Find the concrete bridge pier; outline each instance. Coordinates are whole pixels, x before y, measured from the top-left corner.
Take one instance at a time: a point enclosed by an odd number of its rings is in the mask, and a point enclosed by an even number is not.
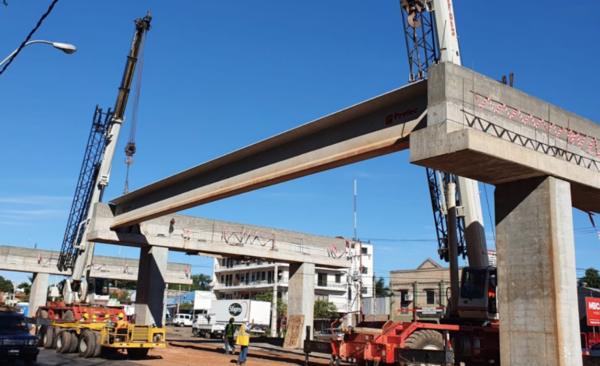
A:
[[[168,256],[168,248],[152,246],[141,247],[140,254],[140,266],[138,274],[135,308],[135,322],[138,324],[155,324],[159,327],[163,327],[165,322],[164,315],[164,309],[166,277]]]
[[[315,263],[291,263],[289,266],[289,281],[288,304],[288,317],[291,315],[304,315],[304,325],[300,332],[301,334],[301,346],[306,337],[306,333],[305,329],[308,324],[311,328],[311,339],[312,339],[314,316],[314,306],[315,298],[314,294],[315,286]]]
[[[27,317],[34,317],[37,309],[40,306],[46,305],[48,293],[49,281],[49,273],[33,273],[33,281],[30,289],[29,306],[28,310]]]
[[[576,273],[570,183],[553,177],[546,176],[496,185],[495,196],[499,287],[498,293],[500,316],[500,336],[501,364],[505,366],[528,365],[556,365],[573,366],[582,365],[576,286]]]

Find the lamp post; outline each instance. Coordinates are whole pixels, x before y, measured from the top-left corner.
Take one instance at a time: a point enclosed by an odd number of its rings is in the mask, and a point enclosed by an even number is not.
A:
[[[53,42],[42,40],[35,40],[25,43],[25,44],[23,48],[31,44],[38,43],[50,44],[51,45],[55,48],[60,50],[66,53],[67,54],[71,54],[76,52],[76,47],[73,45],[67,43]],[[9,56],[2,61],[0,62],[0,66],[1,66],[14,56],[19,49],[16,49],[18,50],[13,51]]]

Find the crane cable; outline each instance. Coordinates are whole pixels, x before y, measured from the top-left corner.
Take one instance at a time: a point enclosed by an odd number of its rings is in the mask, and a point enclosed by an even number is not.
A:
[[[133,156],[136,152],[135,139],[138,111],[139,101],[142,79],[144,59],[145,43],[147,33],[146,29],[142,36],[137,63],[137,72],[134,93],[134,101],[131,122],[129,140],[125,148],[126,157],[125,161],[127,168],[125,184],[123,194],[129,193],[129,170],[132,163],[133,165]]]

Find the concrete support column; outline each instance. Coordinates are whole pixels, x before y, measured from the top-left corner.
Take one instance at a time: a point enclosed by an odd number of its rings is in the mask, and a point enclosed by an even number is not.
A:
[[[311,340],[313,335],[315,291],[315,264],[309,263],[293,263],[289,265],[289,283],[288,302],[287,306],[288,310],[288,317],[291,315],[304,315],[304,326],[300,332],[302,341],[301,346],[306,336],[306,326],[311,326]]]
[[[36,313],[38,307],[46,305],[48,292],[49,282],[49,274],[45,273],[33,273],[33,280],[30,291],[29,304],[28,313],[25,315],[28,317],[34,317]]]
[[[147,246],[140,249],[140,264],[138,276],[135,309],[135,322],[138,324],[155,324],[159,327],[164,326],[164,305],[165,281],[167,269],[168,253],[168,248]]]
[[[496,213],[498,273],[499,286],[498,294],[500,317],[500,338],[501,364],[505,366],[526,365],[555,366],[573,366],[582,365],[576,285],[576,276],[570,183],[551,177],[542,177],[498,185],[495,191],[495,209]]]

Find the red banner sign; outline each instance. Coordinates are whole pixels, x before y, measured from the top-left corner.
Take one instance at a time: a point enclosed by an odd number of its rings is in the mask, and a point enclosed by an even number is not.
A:
[[[600,298],[592,298],[586,297],[586,304],[587,324],[590,326],[600,326]]]

